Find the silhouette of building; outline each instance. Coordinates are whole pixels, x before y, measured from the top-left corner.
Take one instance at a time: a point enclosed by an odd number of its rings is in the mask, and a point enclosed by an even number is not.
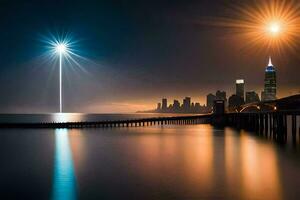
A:
[[[214,104],[215,99],[216,101],[216,96],[211,93],[207,95],[207,99],[206,106],[210,109],[212,109]]]
[[[195,103],[194,107],[194,111],[197,113],[201,113],[203,111],[201,106],[200,103]]]
[[[244,99],[242,97],[235,94],[233,94],[233,95],[229,97],[228,104],[229,108],[235,108],[240,106],[244,104]]]
[[[227,92],[218,90],[216,93],[216,100],[223,100],[224,102],[225,107],[227,104],[227,98],[226,93]]]
[[[168,106],[167,107],[167,102],[168,102],[166,98],[162,99],[162,102],[157,104],[157,108],[153,110],[145,111],[146,112],[168,113],[207,113],[211,112],[211,109],[208,109],[208,107],[204,105],[202,106],[201,107],[200,103],[195,102],[191,102],[191,97],[186,97],[183,99],[183,103],[182,106],[178,100],[174,100],[173,103]]]
[[[173,111],[176,112],[180,112],[181,107],[180,106],[180,102],[178,100],[174,100],[173,105]]]
[[[161,110],[161,103],[158,103],[157,106],[157,110]]]
[[[215,100],[214,103],[213,109],[213,113],[218,115],[226,113],[225,112],[225,101],[223,100]]]
[[[239,79],[237,80],[236,81],[236,95],[240,97],[244,100],[244,81],[243,79]]]
[[[246,103],[248,103],[259,102],[260,100],[258,94],[254,91],[250,91],[246,92]]]
[[[190,111],[191,103],[191,97],[185,97],[185,99],[183,101],[183,108],[184,112],[189,112]]]
[[[168,99],[164,98],[162,100],[162,112],[167,112],[167,100]]]
[[[227,92],[223,91],[218,90],[216,93],[216,100],[224,100],[224,102],[227,100],[226,93]]]
[[[276,72],[275,68],[272,63],[271,57],[270,56],[268,65],[265,69],[264,89],[264,90],[261,95],[262,102],[263,101],[267,101],[276,100],[276,93],[277,91],[276,86],[277,88],[276,81]]]

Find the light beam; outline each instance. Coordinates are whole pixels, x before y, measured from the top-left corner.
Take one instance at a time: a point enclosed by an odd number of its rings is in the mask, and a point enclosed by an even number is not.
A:
[[[60,51],[59,54],[59,88],[60,86],[59,94],[60,92],[59,98],[60,108],[60,112],[61,114],[63,110],[62,109],[62,51]]]
[[[64,113],[63,102],[63,73],[66,67],[71,70],[78,69],[82,72],[87,72],[80,63],[84,62],[82,61],[90,63],[90,60],[80,55],[83,52],[78,50],[78,45],[79,41],[74,39],[72,35],[68,33],[64,33],[60,34],[55,34],[57,35],[50,34],[46,37],[42,35],[40,41],[46,45],[47,50],[43,56],[46,60],[50,61],[51,65],[55,64],[56,66],[58,63],[59,71],[59,99],[58,97],[59,103],[59,113]]]
[[[57,53],[59,54],[59,110],[61,114],[63,111],[62,94],[62,58],[63,54],[65,54],[66,53],[68,49],[67,48],[67,44],[62,43],[58,43],[55,48]]]

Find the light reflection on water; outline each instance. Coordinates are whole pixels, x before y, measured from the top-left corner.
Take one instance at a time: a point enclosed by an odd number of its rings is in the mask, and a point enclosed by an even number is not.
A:
[[[108,166],[112,165],[125,166],[117,171],[95,164],[94,168],[98,167],[99,171],[104,170],[106,174],[110,174],[110,178],[107,187],[114,187],[114,180],[118,180],[125,177],[129,179],[125,184],[132,185],[148,185],[147,191],[136,191],[142,193],[138,198],[149,197],[146,199],[152,199],[161,198],[170,199],[169,196],[162,196],[159,194],[169,194],[180,199],[190,198],[251,199],[269,199],[278,200],[282,199],[282,181],[280,177],[280,167],[283,167],[284,163],[279,163],[277,156],[276,144],[264,141],[250,135],[244,132],[238,133],[234,129],[217,130],[209,125],[198,125],[194,126],[180,126],[158,127],[135,128],[129,129],[110,129],[107,134],[93,135],[94,141],[90,139],[86,138],[90,148],[95,147],[93,151],[97,151],[97,144],[105,154],[98,152],[97,156],[97,160]],[[95,185],[101,185],[106,184],[96,180]],[[86,166],[90,164],[88,159],[86,159]],[[130,131],[130,135],[123,135]],[[111,138],[108,134],[113,134]],[[113,173],[118,173],[117,177]],[[87,154],[91,153],[88,149]],[[298,176],[300,174],[294,171]],[[149,191],[156,191],[152,193]]]
[[[219,199],[254,199],[261,200],[300,199],[300,192],[298,188],[300,184],[300,171],[299,152],[289,152],[273,142],[264,140],[243,131],[239,132],[230,128],[216,129],[210,125],[169,125],[161,126],[103,129],[86,129],[26,130],[22,133],[18,130],[4,130],[1,134],[1,146],[5,152],[14,151],[22,152],[22,163],[17,156],[8,156],[3,158],[4,170],[0,170],[0,176],[6,191],[12,191],[19,193],[24,187],[28,192],[28,199],[44,199],[48,196],[55,200],[82,199]],[[39,158],[45,158],[45,162],[51,160],[51,166],[43,169]],[[31,186],[37,182],[41,182],[38,195]],[[13,178],[14,182],[9,185],[6,183]],[[19,145],[15,145],[16,141],[21,141]],[[17,173],[26,169],[26,173]],[[22,174],[31,174],[31,176],[22,176]],[[24,195],[20,194],[20,199]]]
[[[69,142],[68,129],[55,129],[55,146],[54,169],[52,199],[55,200],[71,200],[76,199],[76,180],[74,172],[74,168],[71,148]]]

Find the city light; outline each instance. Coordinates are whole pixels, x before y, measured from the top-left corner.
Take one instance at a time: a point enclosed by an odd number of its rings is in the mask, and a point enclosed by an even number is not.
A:
[[[244,82],[244,80],[242,79],[238,79],[237,81],[236,79],[236,84],[243,84]]]

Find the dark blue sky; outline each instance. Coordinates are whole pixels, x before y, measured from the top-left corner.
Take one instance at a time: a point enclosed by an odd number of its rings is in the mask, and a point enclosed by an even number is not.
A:
[[[204,103],[205,95],[218,89],[226,90],[230,95],[233,91],[235,78],[245,78],[247,89],[261,91],[263,84],[263,73],[267,60],[268,52],[262,53],[248,52],[244,49],[243,42],[221,28],[204,26],[199,23],[211,18],[227,15],[227,10],[237,2],[232,0],[208,1],[65,1],[61,0],[43,1],[0,1],[0,53],[1,57],[0,76],[0,112],[52,112],[57,110],[58,98],[57,63],[44,61],[41,56],[46,50],[45,45],[39,40],[52,34],[69,32],[78,42],[78,53],[90,61],[79,61],[84,70],[71,66],[65,66],[64,71],[64,106],[68,112],[124,112],[148,108],[162,97],[175,98],[182,98],[186,96],[192,96],[194,100]],[[293,55],[282,57],[274,57],[274,65],[278,67],[279,85],[279,94],[283,96],[299,90],[300,81],[294,72],[298,70],[299,60]],[[245,5],[252,2],[244,1]]]

